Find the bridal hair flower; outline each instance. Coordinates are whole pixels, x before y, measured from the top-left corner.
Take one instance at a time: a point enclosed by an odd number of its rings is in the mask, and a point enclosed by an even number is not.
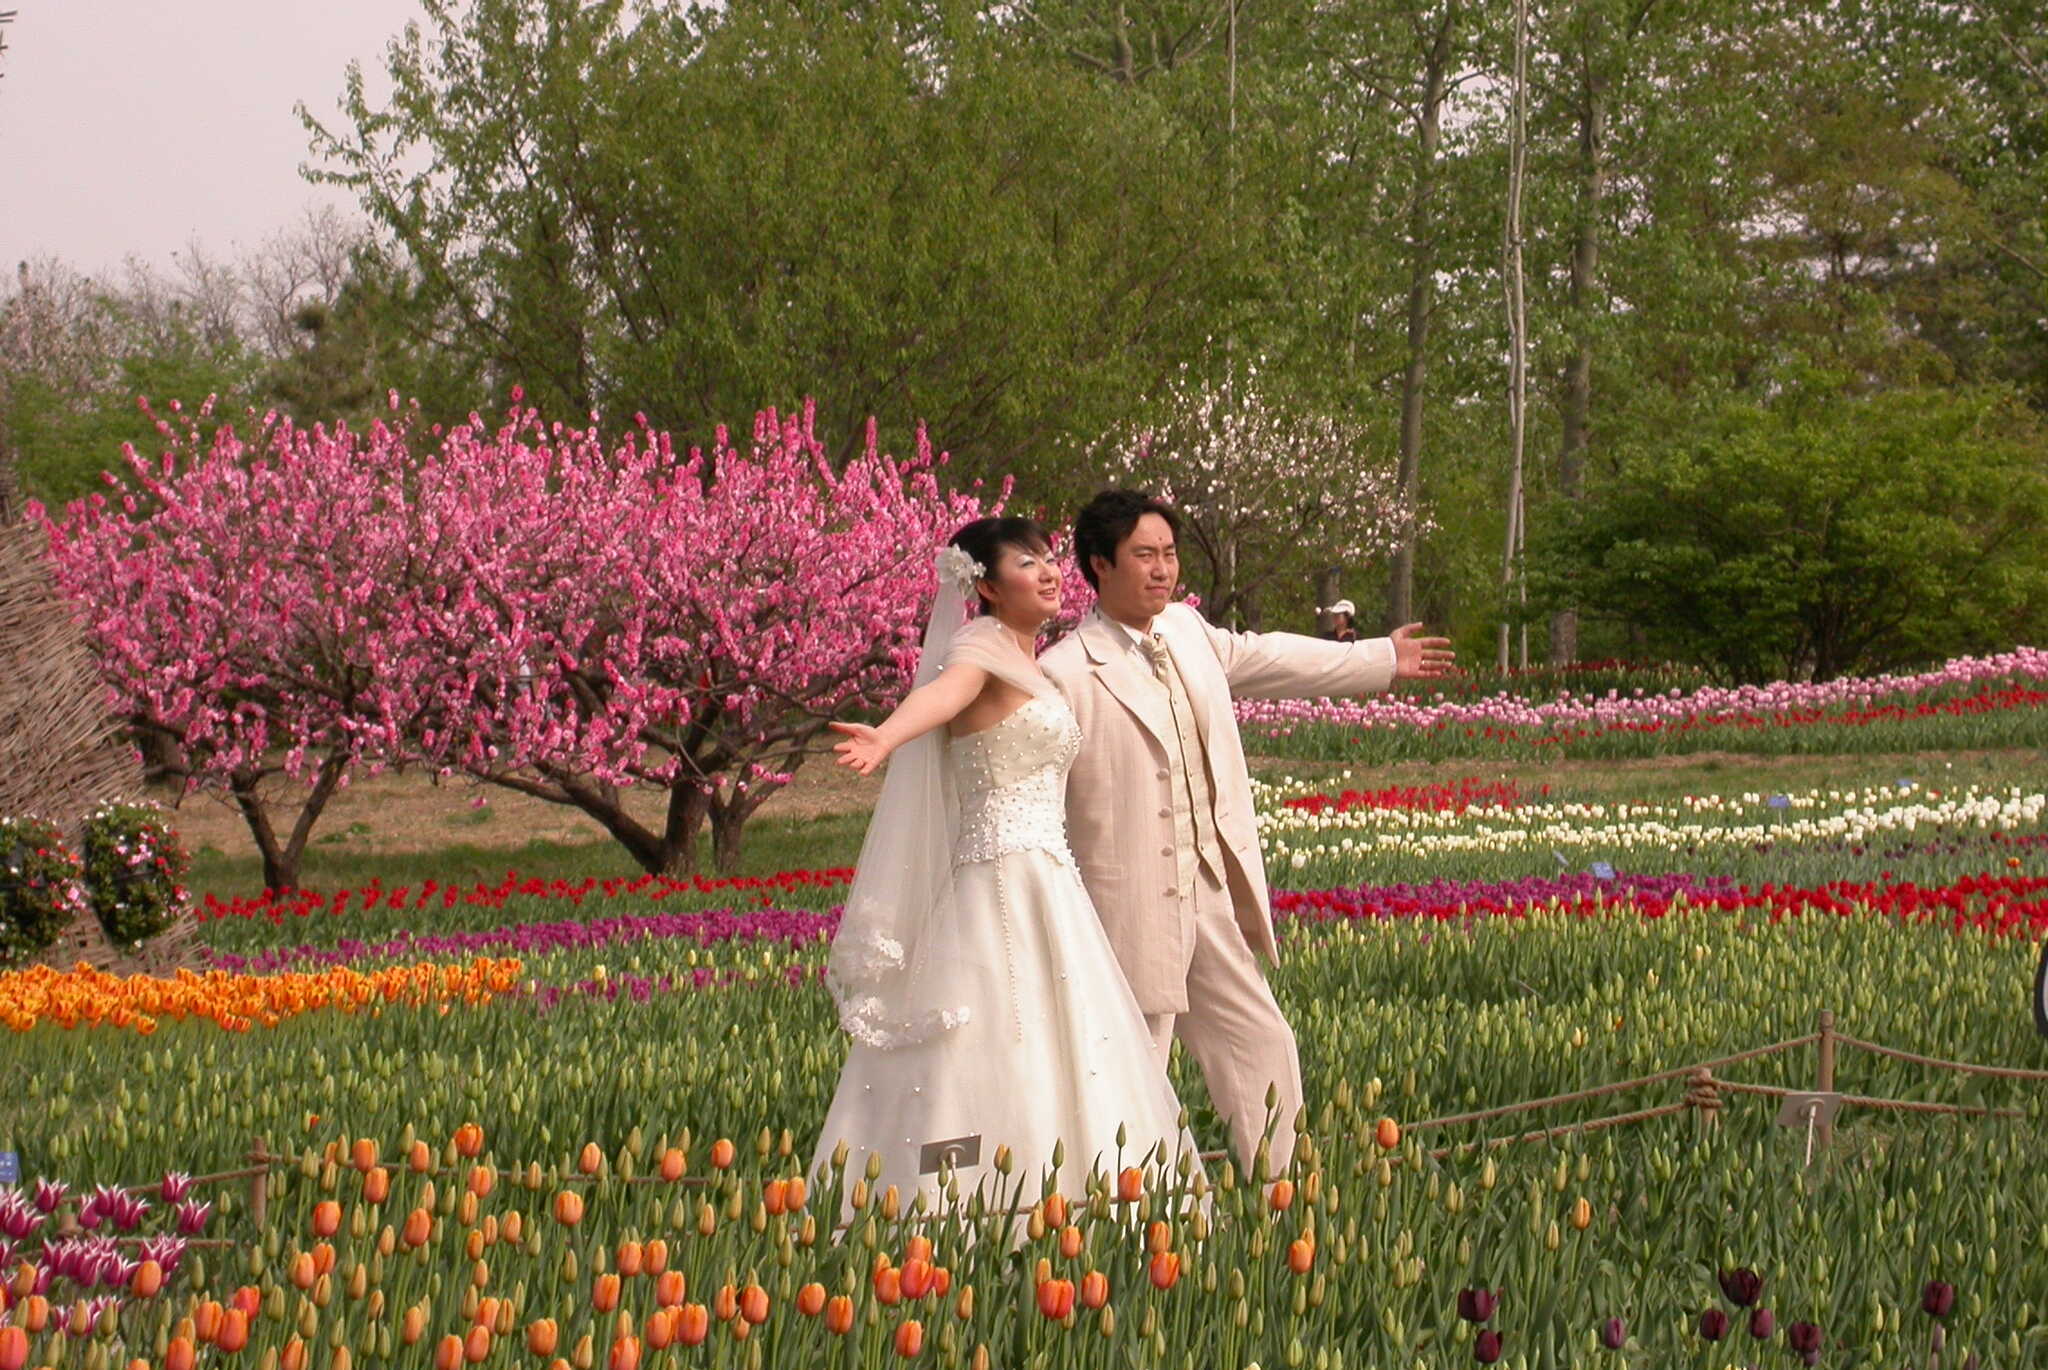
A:
[[[986,568],[962,548],[949,544],[939,552],[936,565],[941,583],[950,585],[963,595],[972,595],[975,582],[986,577]]]

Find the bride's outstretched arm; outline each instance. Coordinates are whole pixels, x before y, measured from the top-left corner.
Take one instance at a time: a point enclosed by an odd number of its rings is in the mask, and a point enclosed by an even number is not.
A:
[[[839,764],[850,766],[863,775],[873,773],[897,747],[953,720],[978,696],[989,677],[986,670],[964,663],[956,663],[925,684],[912,691],[879,727],[862,724],[834,722],[829,726],[847,736],[835,746]]]

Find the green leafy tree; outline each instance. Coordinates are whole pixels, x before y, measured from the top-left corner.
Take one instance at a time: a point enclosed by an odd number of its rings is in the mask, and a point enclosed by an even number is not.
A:
[[[1540,584],[1553,600],[1572,596],[1590,613],[1635,626],[1655,653],[1710,666],[1731,679],[1829,678],[2006,647],[2048,632],[2048,429],[2006,389],[1892,390],[1866,395],[1823,384],[1766,402],[1728,401],[1660,442],[1634,449],[1570,524],[1557,524],[1531,546]]]

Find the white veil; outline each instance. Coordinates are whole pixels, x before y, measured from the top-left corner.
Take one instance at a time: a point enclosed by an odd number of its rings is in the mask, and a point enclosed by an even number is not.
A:
[[[857,1041],[880,1049],[912,1045],[967,1022],[968,1005],[943,998],[948,976],[930,973],[924,961],[932,940],[926,935],[951,897],[951,860],[960,816],[945,757],[946,730],[941,726],[901,746],[888,759],[883,786],[861,850],[840,923],[829,952],[826,979],[839,1007],[840,1025]],[[956,634],[969,620],[973,581],[965,578],[964,555],[950,546],[939,554],[937,586],[912,687],[922,686],[940,674]]]

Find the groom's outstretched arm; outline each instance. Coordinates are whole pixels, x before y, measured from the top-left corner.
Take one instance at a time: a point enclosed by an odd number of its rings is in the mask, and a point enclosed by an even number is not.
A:
[[[1396,676],[1396,653],[1393,639],[1384,637],[1341,643],[1286,632],[1260,633],[1232,632],[1209,623],[1195,611],[1180,605],[1179,610],[1199,619],[1222,664],[1234,696],[1254,698],[1291,698],[1344,697],[1389,690]]]

